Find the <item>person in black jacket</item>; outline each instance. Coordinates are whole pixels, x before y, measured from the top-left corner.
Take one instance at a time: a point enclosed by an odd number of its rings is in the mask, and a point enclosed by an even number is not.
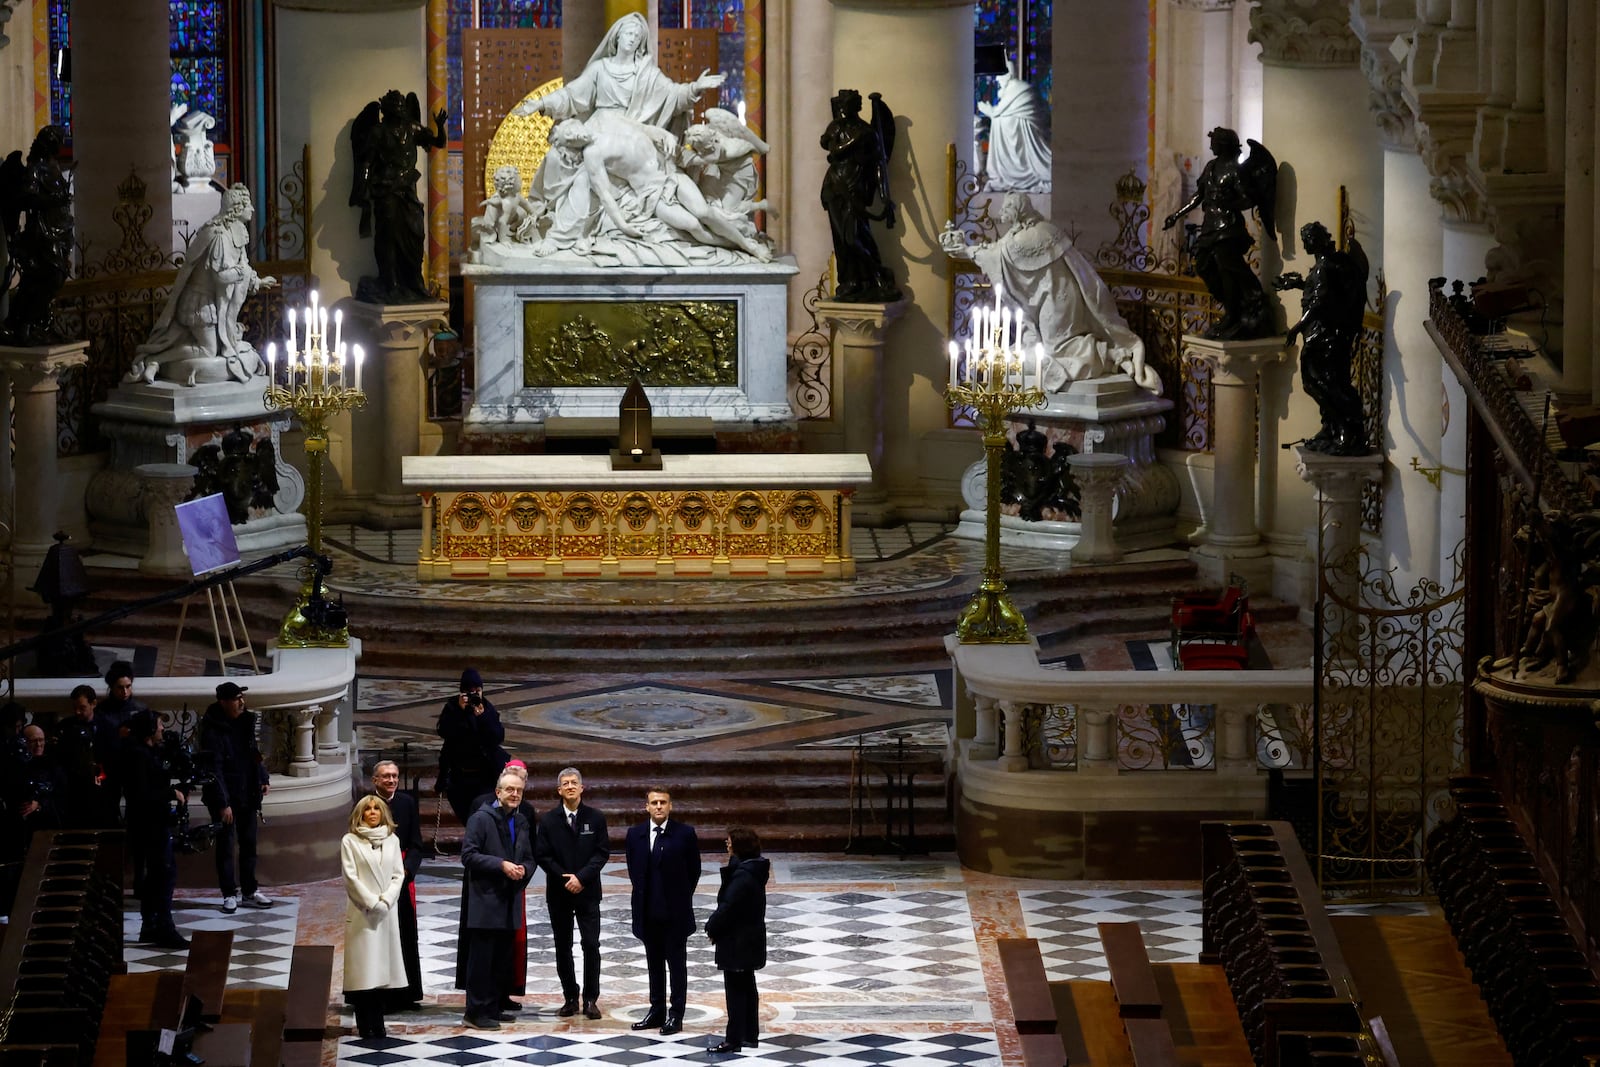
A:
[[[574,966],[572,947],[574,920],[578,928],[583,957],[582,1011],[585,1018],[598,1021],[602,1016],[599,1009],[601,873],[611,853],[605,816],[580,800],[584,789],[580,771],[568,766],[558,774],[557,791],[562,801],[539,819],[535,862],[547,875],[547,905],[554,941],[557,969],[565,1001],[557,1014],[567,1018],[578,1013],[580,989]]]
[[[255,908],[271,908],[275,902],[260,892],[256,871],[258,822],[264,796],[269,790],[269,776],[256,741],[256,715],[245,710],[245,688],[230,681],[216,686],[216,701],[206,709],[199,728],[199,750],[210,761],[217,779],[205,792],[212,821],[218,825],[215,841],[215,866],[225,913],[234,913],[240,905]],[[238,871],[236,877],[234,843],[238,842]]]
[[[723,971],[728,1022],[724,1041],[708,1049],[713,1053],[732,1053],[759,1043],[759,1004],[754,972],[766,966],[766,884],[770,876],[770,862],[761,856],[760,840],[754,831],[739,826],[728,830],[728,864],[721,869],[721,885],[717,897],[717,907],[704,926],[707,936],[714,944],[715,965]]]
[[[630,828],[625,835],[624,848],[631,885],[632,932],[645,948],[650,1002],[648,1014],[630,1026],[636,1031],[658,1027],[664,1037],[681,1032],[687,994],[687,941],[696,928],[692,899],[702,871],[698,838],[692,825],[670,818],[672,806],[670,793],[663,787],[652,787],[646,790],[646,821]]]
[[[534,868],[534,829],[518,810],[522,794],[522,778],[507,772],[496,783],[497,806],[480,809],[468,818],[462,849],[462,920],[467,936],[458,942],[458,953],[465,956],[466,986],[465,1025],[473,1029],[496,1030],[511,1017],[499,1010],[509,988],[511,965],[511,933],[518,923],[517,908]]]
[[[509,758],[502,746],[505,732],[496,708],[483,695],[483,683],[478,671],[469,667],[461,675],[459,693],[445,701],[437,724],[437,734],[443,741],[439,760],[441,784],[439,789],[445,796],[459,822],[464,826],[473,810],[473,801],[481,794],[495,790],[497,777]]]
[[[418,943],[418,930],[414,880],[424,857],[418,803],[412,795],[400,790],[400,769],[394,761],[382,760],[373,767],[372,776],[373,792],[388,805],[396,826],[396,833],[402,852],[405,877],[398,903],[402,953],[407,981],[406,988],[386,991],[385,1013],[420,1010],[423,994]]]
[[[138,941],[173,950],[187,949],[189,942],[178,932],[173,916],[172,905],[176,874],[173,850],[173,804],[187,804],[187,796],[173,786],[168,767],[162,758],[163,730],[159,715],[144,709],[128,720],[129,735],[119,776],[125,788],[127,839],[130,853],[138,863],[136,875],[142,922]]]

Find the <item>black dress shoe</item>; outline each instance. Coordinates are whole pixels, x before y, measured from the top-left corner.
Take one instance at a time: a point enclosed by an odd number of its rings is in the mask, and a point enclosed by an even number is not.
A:
[[[557,1015],[564,1018],[573,1016],[577,1014],[579,1010],[579,1003],[577,999],[569,998],[564,1001],[561,1007],[557,1010]]]
[[[500,1023],[490,1018],[483,1018],[465,1014],[463,1018],[463,1024],[469,1028],[479,1030],[497,1030],[501,1028]]]
[[[511,1014],[501,1011],[487,1017],[498,1023],[507,1023],[517,1021]]]
[[[725,1041],[721,1042],[708,1048],[707,1052],[713,1054],[724,1054],[737,1053],[741,1051],[742,1046],[738,1044]]]
[[[682,1019],[680,1014],[669,1014],[665,1022],[661,1027],[660,1032],[661,1036],[669,1036],[681,1032],[682,1028]]]
[[[631,1024],[631,1030],[644,1030],[658,1027],[662,1025],[665,1018],[663,1014],[652,1012],[637,1022]]]
[[[588,1000],[583,1003],[582,1011],[585,1018],[591,1020],[598,1020],[602,1018],[602,1014],[598,1008],[595,1000]]]
[[[523,1008],[523,1004],[515,1001],[509,997],[505,997],[498,1008],[498,1011],[504,1013],[513,1013],[520,1012]]]

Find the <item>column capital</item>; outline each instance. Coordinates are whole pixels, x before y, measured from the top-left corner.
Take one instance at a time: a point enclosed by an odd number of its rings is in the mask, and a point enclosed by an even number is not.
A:
[[[1213,382],[1220,385],[1239,386],[1254,385],[1263,367],[1285,361],[1289,355],[1282,336],[1243,341],[1217,340],[1187,334],[1182,337],[1182,355],[1209,362],[1214,368]]]
[[[820,300],[815,307],[818,318],[830,324],[839,332],[844,343],[851,346],[883,345],[886,328],[904,313],[910,301],[904,299],[891,303],[860,303]]]
[[[19,391],[53,391],[57,389],[60,376],[64,371],[87,363],[88,340],[68,343],[36,346],[20,346],[0,345],[0,370],[8,374]]]
[[[1294,67],[1328,67],[1353,65],[1358,59],[1360,43],[1350,26],[1350,0],[1251,0],[1249,42],[1262,44],[1262,60],[1264,64]]]
[[[1384,149],[1414,151],[1417,145],[1416,117],[1404,95],[1402,67],[1388,49],[1388,42],[1379,41],[1365,43],[1361,48],[1360,65],[1368,84],[1368,107],[1380,131],[1380,138]]]
[[[1309,450],[1303,445],[1295,445],[1294,450],[1296,457],[1296,474],[1316,489],[1318,498],[1333,504],[1353,504],[1358,507],[1365,484],[1378,482],[1382,474],[1384,458],[1380,452],[1362,456],[1335,456]]]
[[[420,335],[448,324],[448,304],[439,300],[413,304],[384,305],[352,300],[348,304],[350,320],[363,324],[373,331],[375,341],[384,348],[414,348]]]

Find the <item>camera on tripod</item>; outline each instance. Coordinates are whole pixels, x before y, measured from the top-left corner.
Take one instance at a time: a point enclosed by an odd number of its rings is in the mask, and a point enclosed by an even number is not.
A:
[[[193,753],[176,733],[164,735],[160,756],[162,764],[166,769],[170,786],[188,795],[197,790],[203,791],[217,782],[217,775],[214,769],[197,761]],[[183,853],[194,853],[209,850],[214,843],[218,828],[216,823],[210,821],[197,826],[191,825],[188,804],[175,802],[173,816],[173,843],[176,850]]]

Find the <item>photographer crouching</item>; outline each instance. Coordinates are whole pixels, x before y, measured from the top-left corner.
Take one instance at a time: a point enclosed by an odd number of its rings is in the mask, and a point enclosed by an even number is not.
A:
[[[122,778],[126,801],[126,835],[130,854],[142,862],[142,874],[135,888],[139,896],[142,924],[137,941],[171,950],[188,949],[189,943],[176,928],[172,908],[176,877],[174,834],[177,812],[186,812],[187,792],[174,784],[174,771],[159,714],[143,709],[128,719],[129,736],[123,753]],[[180,779],[184,777],[183,768],[176,768]]]

